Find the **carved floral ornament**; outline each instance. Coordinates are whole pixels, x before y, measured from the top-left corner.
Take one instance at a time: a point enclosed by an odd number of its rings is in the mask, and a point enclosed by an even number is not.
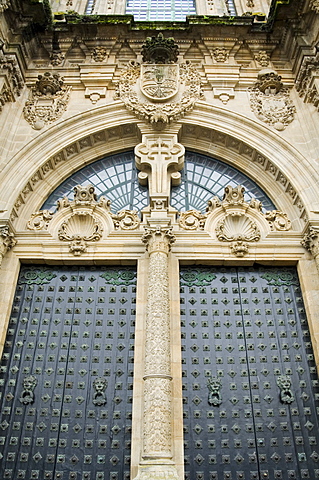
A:
[[[240,185],[236,187],[226,186],[224,196],[222,201],[217,197],[213,197],[208,203],[207,212],[204,214],[195,210],[180,213],[179,226],[185,230],[205,230],[209,232],[213,232],[215,237],[221,242],[226,242],[230,244],[230,248],[233,254],[239,257],[246,255],[249,251],[249,246],[255,242],[259,242],[263,235],[272,231],[287,231],[291,229],[291,223],[286,214],[277,210],[262,212],[262,206],[260,201],[253,199],[248,203],[244,201],[244,187]]]
[[[178,64],[177,60],[178,48],[173,39],[165,39],[161,33],[156,38],[148,39],[142,49],[143,59],[143,65],[131,61],[123,72],[116,86],[116,97],[125,103],[126,108],[139,118],[148,122],[156,129],[162,129],[168,124],[177,120],[192,110],[197,100],[203,97],[200,75],[194,66],[190,63]]]
[[[283,130],[294,120],[294,116],[296,109],[289,97],[289,90],[283,86],[280,76],[274,71],[270,69],[264,69],[259,72],[257,81],[254,86],[248,89],[250,96],[250,103],[251,109],[259,120],[266,123],[279,131]]]
[[[69,250],[73,255],[78,256],[86,252],[90,243],[97,242],[109,234],[112,229],[119,230],[133,230],[138,228],[140,224],[140,219],[135,211],[123,210],[115,214],[110,211],[111,201],[102,196],[98,201],[93,185],[84,186],[78,185],[74,189],[74,200],[72,201],[65,197],[57,201],[57,212],[53,213],[47,210],[39,211],[32,214],[30,219],[27,224],[28,230],[41,231],[47,231],[58,238],[61,241],[69,242]]]

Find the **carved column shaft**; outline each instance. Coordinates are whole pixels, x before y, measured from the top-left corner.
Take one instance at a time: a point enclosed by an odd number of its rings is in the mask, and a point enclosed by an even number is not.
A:
[[[143,239],[146,244],[150,256],[148,282],[148,296],[146,326],[144,393],[143,460],[167,460],[172,458],[172,440],[171,436],[172,422],[171,400],[172,394],[171,379],[170,330],[169,292],[168,267],[168,256],[170,245],[175,239],[168,228],[157,227],[152,229],[147,229]]]

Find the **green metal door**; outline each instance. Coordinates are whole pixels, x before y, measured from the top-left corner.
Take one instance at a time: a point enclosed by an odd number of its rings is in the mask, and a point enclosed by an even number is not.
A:
[[[188,267],[181,269],[181,304],[185,461],[186,478],[191,480],[312,479],[319,478],[318,380],[298,278],[294,268],[226,268]]]
[[[113,480],[129,478],[135,311],[136,272],[134,268],[82,267],[23,267],[20,274],[1,363],[0,479],[51,480]]]

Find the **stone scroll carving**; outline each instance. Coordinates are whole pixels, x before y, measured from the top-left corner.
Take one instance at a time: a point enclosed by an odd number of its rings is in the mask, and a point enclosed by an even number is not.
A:
[[[139,118],[148,122],[155,128],[160,129],[177,120],[193,109],[196,103],[203,95],[200,76],[195,67],[189,63],[177,64],[177,58],[178,48],[173,39],[165,39],[161,33],[156,37],[148,38],[142,50],[143,64],[131,62],[123,72],[116,86],[116,98],[122,100],[128,110]]]
[[[131,230],[138,229],[141,221],[136,211],[127,210],[123,210],[115,214],[111,212],[111,202],[103,195],[98,201],[95,189],[92,185],[78,185],[74,187],[74,200],[70,201],[67,197],[57,200],[57,212],[55,213],[45,210],[33,213],[27,223],[27,229],[35,231],[43,231],[48,230],[57,236],[60,241],[64,241],[69,243],[69,250],[73,255],[78,256],[88,251],[89,244],[100,241],[107,229],[108,233],[112,228],[112,224],[115,230]]]
[[[207,223],[214,224],[214,234],[219,241],[229,243],[231,251],[235,256],[240,257],[244,256],[249,253],[249,248],[252,243],[259,242],[262,236],[261,228],[266,228],[267,232],[283,231],[287,231],[291,229],[291,223],[287,215],[279,210],[275,210],[263,212],[261,202],[255,199],[251,199],[250,203],[245,202],[244,197],[245,188],[239,184],[237,187],[227,186],[224,191],[224,197],[222,201],[217,197],[213,197],[209,202],[205,214],[195,210],[180,213],[179,226],[184,230],[203,230],[207,229]]]
[[[294,119],[294,115],[296,110],[289,96],[289,91],[283,84],[280,77],[275,71],[268,69],[264,69],[259,72],[257,81],[253,87],[249,88],[250,100],[251,109],[259,120],[266,123],[279,131],[284,130]]]
[[[140,470],[137,477],[139,479],[164,478],[168,479],[177,479],[177,473],[175,468],[172,464],[172,395],[170,328],[169,289],[168,266],[168,254],[172,244],[176,241],[171,228],[162,226],[146,227],[142,240],[145,244],[149,257],[147,308],[145,334],[146,335],[145,348],[144,393],[143,422],[143,448],[142,457],[144,465]]]
[[[31,88],[28,101],[26,103],[23,111],[25,119],[34,129],[39,130],[48,124],[54,122],[60,118],[67,108],[70,95],[71,87],[64,84],[64,79],[58,74],[54,74],[47,72],[43,75],[39,75],[36,83]]]

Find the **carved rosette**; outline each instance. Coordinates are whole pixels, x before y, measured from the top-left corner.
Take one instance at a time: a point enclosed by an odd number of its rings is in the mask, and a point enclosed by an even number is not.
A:
[[[43,128],[44,126],[57,120],[60,118],[67,108],[70,95],[71,87],[64,85],[64,79],[58,74],[52,74],[47,72],[43,75],[39,75],[36,84],[31,88],[28,101],[26,103],[23,111],[25,119],[34,129],[39,130]]]
[[[280,131],[282,130],[294,120],[294,116],[296,109],[289,96],[289,90],[283,86],[280,76],[275,72],[266,68],[260,72],[258,76],[258,80],[253,87],[249,88],[250,98],[250,105],[251,109],[259,120],[266,123],[271,126]]]
[[[148,291],[147,302],[146,327],[144,391],[143,460],[151,460],[155,459],[164,461],[172,457],[172,442],[171,433],[172,429],[171,392],[170,321],[169,298],[168,255],[171,245],[176,240],[170,228],[158,226],[154,228],[147,228],[142,239],[149,253]]]
[[[8,251],[9,250],[15,246],[17,242],[16,241],[14,237],[14,234],[11,232],[9,227],[5,225],[0,227],[0,266],[1,264],[4,256]]]
[[[190,211],[180,213],[179,224],[180,227],[186,230],[203,230],[205,225],[205,223],[207,216],[196,210],[188,210]]]
[[[123,210],[115,214],[111,214],[113,221],[115,229],[129,230],[133,230],[138,228],[139,227],[141,222],[139,217],[136,211],[132,210]]]

